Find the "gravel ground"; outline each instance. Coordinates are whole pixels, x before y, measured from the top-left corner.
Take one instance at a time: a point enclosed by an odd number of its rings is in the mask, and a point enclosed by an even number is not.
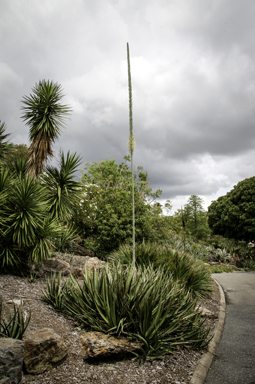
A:
[[[120,361],[115,361],[111,360],[106,362],[88,363],[82,359],[79,343],[79,334],[80,328],[71,320],[53,311],[51,307],[45,303],[40,298],[41,293],[46,284],[46,278],[40,278],[33,283],[29,283],[28,279],[9,275],[0,275],[0,293],[5,303],[12,299],[18,299],[22,298],[24,300],[23,309],[28,312],[31,307],[32,315],[29,327],[30,330],[37,330],[41,328],[51,328],[62,337],[69,350],[68,356],[65,362],[49,371],[36,376],[28,375],[24,375],[22,383],[39,384],[53,383],[70,384],[75,383],[98,384],[146,384],[150,383],[171,384],[188,384],[197,365],[201,357],[205,350],[193,350],[179,348],[175,355],[169,355],[155,360],[149,359],[142,363],[135,359],[128,359]],[[208,324],[213,331],[217,319],[219,304],[219,296],[218,287],[215,286],[214,294],[203,303],[203,306],[211,311],[215,316],[212,318],[208,319]],[[78,264],[78,259],[74,259],[77,266]]]

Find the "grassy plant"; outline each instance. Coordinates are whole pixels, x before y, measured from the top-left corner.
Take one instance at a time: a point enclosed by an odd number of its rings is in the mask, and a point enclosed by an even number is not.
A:
[[[171,248],[166,246],[155,243],[146,243],[144,244],[136,244],[136,261],[138,265],[143,265],[147,266],[151,263],[155,268],[163,268],[165,272],[171,274],[174,280],[182,282],[188,290],[192,293],[193,297],[201,297],[205,296],[212,291],[212,281],[210,275],[203,262],[194,258],[186,253]],[[112,253],[108,260],[113,262],[116,260],[126,265],[131,264],[132,251],[130,245],[125,245],[120,247],[118,251]]]
[[[215,273],[221,273],[225,272],[229,273],[233,272],[233,268],[225,266],[217,265],[212,265],[214,266],[209,266],[208,269],[210,273],[210,274]]]
[[[53,274],[50,279],[47,280],[47,290],[44,290],[42,294],[42,299],[49,304],[53,306],[54,309],[59,310],[63,310],[65,306],[65,290],[67,286],[67,283],[61,284],[61,272],[60,272],[57,279],[56,278],[56,273]]]
[[[68,289],[61,288],[60,275],[57,281],[54,275],[51,282],[47,284],[48,293],[43,294],[54,307],[56,301],[55,297],[59,297],[66,313],[77,319],[86,329],[119,335],[125,335],[131,339],[141,340],[144,354],[154,357],[173,352],[177,345],[183,344],[187,346],[200,347],[206,345],[208,333],[203,326],[204,322],[196,308],[196,302],[183,286],[174,281],[163,269],[154,270],[151,266],[145,267],[138,267],[134,276],[134,266],[124,267],[119,264],[106,268],[101,271],[95,270],[85,270],[84,282],[81,286],[72,275],[68,284]]]
[[[32,284],[33,282],[34,284],[37,279],[37,275],[33,273],[32,272],[28,278],[28,282]]]
[[[8,315],[7,319],[2,318],[2,312],[3,308],[2,304],[2,300],[0,300],[0,337],[6,337],[10,338],[19,339],[21,340],[26,329],[30,321],[31,315],[31,309],[29,312],[27,319],[23,312],[21,303],[19,306],[13,305],[13,314],[11,313],[7,307],[5,307],[5,309],[8,314]]]

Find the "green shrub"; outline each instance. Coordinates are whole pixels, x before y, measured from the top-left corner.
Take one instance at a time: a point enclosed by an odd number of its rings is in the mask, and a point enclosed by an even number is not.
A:
[[[147,266],[151,264],[156,268],[163,268],[166,273],[171,275],[175,281],[179,281],[191,292],[193,296],[200,297],[205,296],[212,291],[212,280],[208,271],[205,267],[203,262],[194,258],[186,253],[171,248],[167,246],[156,243],[145,243],[143,244],[136,244],[136,261],[138,265],[143,265]],[[119,248],[119,250],[112,253],[109,257],[110,262],[118,261],[125,265],[129,265],[132,260],[132,247],[128,245],[124,245]]]
[[[244,268],[246,269],[255,271],[255,260],[246,260],[242,263],[244,264]]]
[[[43,290],[42,297],[43,300],[54,307],[54,309],[59,310],[63,310],[65,306],[65,291],[67,283],[61,284],[61,273],[59,273],[57,281],[56,278],[56,273],[54,273],[49,280],[48,278],[47,281],[47,289]]]
[[[64,297],[64,308],[65,312],[75,318],[88,330],[101,331],[101,332],[125,336],[142,342],[144,354],[153,357],[171,353],[175,350],[177,345],[183,345],[195,347],[201,347],[207,344],[208,331],[204,327],[204,321],[196,308],[196,302],[186,290],[161,269],[155,270],[151,267],[139,267],[135,270],[131,267],[124,267],[119,264],[99,271],[85,270],[84,281],[82,285],[72,276],[66,288],[61,289]],[[57,283],[57,291],[56,300],[60,295],[58,289],[60,285],[60,279]],[[50,283],[47,290],[51,290]],[[56,287],[55,282],[51,284]]]
[[[233,272],[233,268],[225,266],[217,265],[212,265],[214,266],[209,266],[208,269],[210,273],[210,274],[215,273],[221,273],[225,272],[229,273]]]
[[[9,338],[20,339],[21,340],[26,329],[30,321],[31,315],[31,310],[27,319],[25,317],[23,313],[22,306],[22,304],[16,307],[14,303],[13,308],[13,314],[11,314],[11,313],[7,307],[5,307],[5,309],[8,314],[7,320],[2,317],[2,309],[3,311],[2,300],[0,296],[0,337],[5,337]]]

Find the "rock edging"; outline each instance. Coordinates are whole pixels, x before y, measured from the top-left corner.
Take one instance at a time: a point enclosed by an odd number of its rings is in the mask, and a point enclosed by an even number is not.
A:
[[[224,292],[220,284],[214,279],[213,279],[218,286],[220,294],[220,306],[218,318],[218,322],[215,328],[214,336],[210,342],[208,348],[208,352],[205,353],[200,360],[197,367],[194,372],[190,382],[190,384],[203,384],[206,378],[214,357],[216,353],[217,348],[221,338],[224,326],[226,313],[226,302]]]

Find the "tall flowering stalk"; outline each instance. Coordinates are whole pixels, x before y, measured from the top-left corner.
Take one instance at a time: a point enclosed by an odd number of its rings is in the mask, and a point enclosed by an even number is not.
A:
[[[132,90],[131,73],[130,62],[129,47],[129,43],[127,43],[127,53],[128,73],[128,77],[129,99],[129,127],[130,131],[129,136],[129,141],[128,145],[131,158],[131,162],[132,182],[132,206],[133,228],[133,265],[135,268],[135,211],[134,190],[134,182],[133,161],[133,155],[135,147],[135,144],[133,130],[133,118],[132,97]]]

